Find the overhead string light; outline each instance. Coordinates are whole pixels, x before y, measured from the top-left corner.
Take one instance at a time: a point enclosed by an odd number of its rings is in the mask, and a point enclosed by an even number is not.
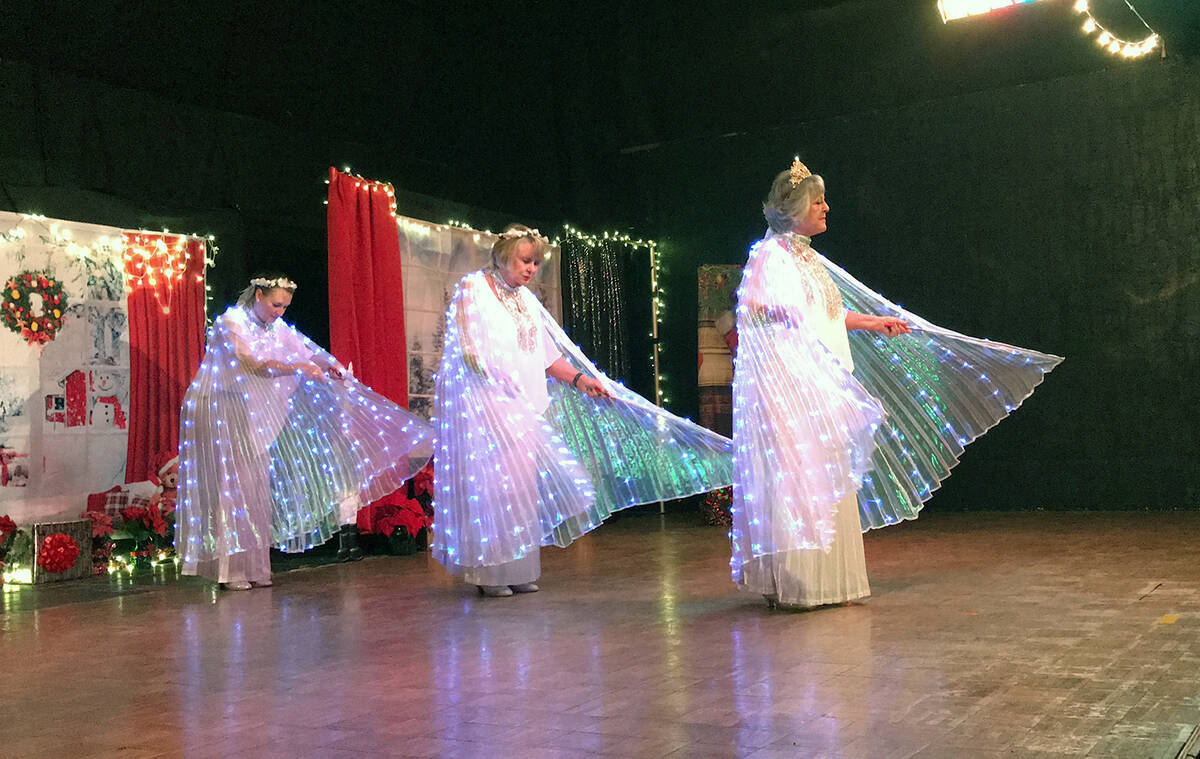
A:
[[[163,314],[170,314],[175,283],[181,283],[187,274],[193,255],[194,242],[202,245],[204,265],[199,273],[192,274],[196,282],[205,285],[205,311],[207,316],[212,295],[205,275],[207,268],[215,264],[216,245],[214,236],[183,235],[175,234],[164,228],[161,233],[148,231],[126,232],[120,251],[125,271],[125,290],[128,295],[141,288],[149,288]]]
[[[1101,24],[1091,12],[1088,0],[1075,0],[1074,10],[1086,17],[1081,27],[1085,34],[1090,35],[1099,32],[1095,38],[1095,42],[1112,54],[1128,58],[1138,58],[1148,54],[1157,48],[1161,48],[1161,39],[1129,1],[1125,0],[1126,5],[1145,27],[1148,34],[1139,40],[1128,40],[1115,35]]]
[[[211,288],[206,282],[206,269],[215,265],[215,258],[219,250],[214,235],[180,234],[164,229],[160,232],[144,230],[125,230],[122,234],[98,237],[86,246],[75,241],[71,230],[40,214],[21,214],[22,220],[48,227],[50,244],[63,249],[67,255],[79,262],[104,265],[117,264],[123,273],[124,288],[126,296],[143,287],[153,288],[154,296],[163,314],[170,314],[172,283],[183,280],[193,254],[189,247],[193,240],[204,244],[204,271],[195,275],[196,281],[205,284],[206,315],[212,298]],[[0,241],[14,243],[26,238],[25,228],[18,226],[0,234]],[[159,287],[160,283],[166,287],[165,293]]]

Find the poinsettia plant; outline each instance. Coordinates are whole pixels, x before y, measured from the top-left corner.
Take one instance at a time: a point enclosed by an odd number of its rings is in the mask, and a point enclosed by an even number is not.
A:
[[[375,529],[387,538],[391,551],[398,554],[410,554],[426,548],[429,528],[432,524],[433,467],[432,462],[407,481],[400,491],[401,497],[399,503],[386,504],[378,509]]]
[[[8,514],[0,516],[0,572],[4,569],[8,555],[21,532],[14,521]]]
[[[163,554],[173,554],[175,512],[163,510],[162,503],[142,501],[121,509],[118,515],[114,516],[101,511],[84,511],[80,517],[92,521],[93,550],[92,554],[93,572],[98,574],[107,571],[111,559],[119,547],[121,555],[128,551],[130,557],[135,560],[144,557],[152,559]]]
[[[701,508],[701,513],[707,524],[718,526],[732,526],[731,510],[732,502],[732,487],[725,487],[710,492],[705,495]]]

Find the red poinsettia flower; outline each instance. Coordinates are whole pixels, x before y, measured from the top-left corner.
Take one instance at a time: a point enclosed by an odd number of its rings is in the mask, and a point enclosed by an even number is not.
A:
[[[112,534],[114,530],[113,523],[113,517],[104,512],[92,511],[86,511],[81,514],[81,518],[90,520],[92,523],[92,536],[95,537],[103,536]]]
[[[38,550],[37,559],[37,564],[47,571],[53,573],[62,573],[73,567],[81,551],[80,547],[70,536],[63,533],[56,533],[46,536]]]
[[[413,499],[406,499],[378,522],[378,530],[385,535],[391,535],[395,530],[403,528],[410,536],[416,537],[422,528],[430,527],[430,523],[420,503]]]
[[[152,530],[157,534],[165,537],[167,529],[167,523],[163,517],[162,510],[156,505],[152,505],[146,510],[147,514],[142,520],[146,527]]]
[[[432,461],[413,477],[414,492],[418,495],[425,495],[432,494],[433,488],[434,471]]]
[[[0,543],[4,540],[18,529],[16,523],[7,515],[0,516]]]
[[[129,521],[135,521],[140,522],[144,520],[147,514],[147,510],[145,507],[137,506],[127,506],[121,510],[121,515],[124,520]]]

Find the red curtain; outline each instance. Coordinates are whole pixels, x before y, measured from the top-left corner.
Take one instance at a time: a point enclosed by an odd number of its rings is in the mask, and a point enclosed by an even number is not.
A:
[[[200,364],[205,340],[205,241],[197,238],[140,232],[126,232],[125,237],[125,278],[128,294],[130,353],[130,409],[126,480],[141,481],[154,474],[154,460],[163,452],[177,453],[179,441],[179,415],[185,392]]]
[[[403,407],[408,407],[407,343],[404,325],[404,309],[399,241],[392,186],[353,177],[330,167],[327,222],[328,226],[328,267],[331,352],[345,365],[353,361],[355,375],[372,389]],[[357,522],[362,529],[371,530],[375,521],[374,514],[380,506],[400,502],[404,498],[393,494],[360,511]]]

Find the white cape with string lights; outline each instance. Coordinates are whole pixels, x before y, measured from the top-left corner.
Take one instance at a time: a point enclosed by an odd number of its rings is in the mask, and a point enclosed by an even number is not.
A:
[[[733,481],[732,441],[669,413],[605,376],[585,357],[527,288],[516,289],[529,321],[521,328],[482,271],[462,278],[446,313],[445,345],[435,391],[436,452],[433,555],[453,573],[508,563],[543,545],[564,546],[600,524],[610,513],[633,505],[673,499],[726,486]],[[584,375],[596,378],[612,393],[613,399],[594,399],[565,383],[545,377],[544,369],[560,354]]]
[[[737,480],[734,490],[731,567],[734,580],[741,582],[743,565],[754,558],[800,549],[828,549],[834,541],[837,503],[856,490],[863,531],[913,518],[953,467],[966,446],[1017,408],[1062,358],[945,330],[891,303],[812,250],[796,236],[770,234],[751,249],[740,287],[737,315],[739,342],[734,381],[734,434]],[[890,340],[863,330],[849,333],[849,357],[833,343],[830,330],[844,334],[842,302],[853,311],[906,319],[914,332]],[[806,258],[798,263],[788,244]]]
[[[269,545],[294,553],[326,541],[341,525],[353,521],[358,508],[395,490],[427,463],[432,453],[432,427],[352,378],[317,380],[260,368],[264,362],[314,362],[321,366],[340,366],[333,357],[280,318],[265,325],[240,306],[233,306],[217,319],[209,331],[204,361],[186,394],[181,416],[180,475],[176,542],[185,573],[193,573],[201,563]]]

